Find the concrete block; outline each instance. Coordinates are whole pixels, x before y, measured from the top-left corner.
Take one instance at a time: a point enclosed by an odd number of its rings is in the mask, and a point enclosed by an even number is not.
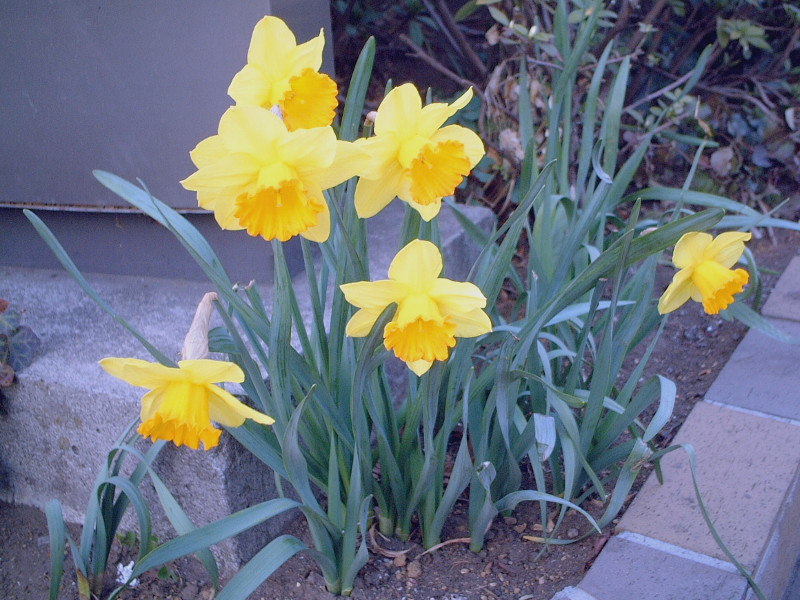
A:
[[[794,484],[800,459],[800,427],[707,403],[698,403],[676,437],[674,443],[690,443],[696,451],[699,483],[704,502],[723,541],[742,564],[751,571],[759,564],[779,515]],[[666,456],[662,462],[665,485],[659,485],[654,475],[650,476],[617,527],[617,531],[630,531],[723,560],[727,559],[713,539],[702,517],[696,500],[687,456],[678,450]]]
[[[680,556],[616,536],[611,538],[579,586],[597,600],[712,600],[741,600],[747,585],[743,577],[726,569],[717,568],[713,562],[693,560],[690,554]]]
[[[752,328],[734,352],[706,394],[706,401],[727,404],[800,422],[800,346],[780,342]],[[773,323],[787,333],[800,338],[800,322],[772,319]]]
[[[796,256],[791,261],[776,284],[762,310],[763,316],[782,318],[800,322],[800,256]]]
[[[0,422],[0,473],[0,496],[6,501],[42,507],[49,499],[59,499],[67,522],[81,522],[98,470],[112,446],[139,412],[142,391],[106,374],[97,362],[107,356],[133,357],[153,360],[142,346],[80,289],[66,272],[0,267],[0,297],[10,300],[12,308],[25,311],[22,320],[43,340],[37,359],[18,375],[18,382],[7,391]],[[245,470],[233,467],[244,459],[236,443],[223,434],[221,446],[206,453],[166,446],[157,460],[157,469],[196,526],[206,524],[275,494],[273,474],[254,459]],[[200,298],[213,286],[194,282],[88,274],[87,279],[98,293],[162,352],[176,359]],[[217,557],[223,572],[229,573],[261,547],[253,537],[246,537],[217,546]],[[148,495],[154,518],[154,533],[162,539],[173,537],[173,530],[161,511],[153,491]],[[263,526],[257,535],[277,534],[290,515]],[[123,527],[136,528],[135,517],[130,513]],[[141,441],[141,450],[150,445]]]

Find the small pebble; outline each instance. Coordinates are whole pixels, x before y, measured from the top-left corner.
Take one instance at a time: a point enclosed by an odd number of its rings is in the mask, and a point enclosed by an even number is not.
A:
[[[422,568],[420,562],[415,560],[409,563],[407,569],[407,574],[409,578],[417,578],[421,576],[422,572]]]

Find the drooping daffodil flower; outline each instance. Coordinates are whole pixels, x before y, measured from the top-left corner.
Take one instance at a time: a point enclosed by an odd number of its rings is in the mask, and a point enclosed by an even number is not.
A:
[[[176,446],[186,445],[196,450],[201,440],[206,450],[218,445],[221,431],[213,426],[212,421],[228,427],[239,427],[248,419],[268,426],[274,422],[272,418],[244,405],[231,394],[214,383],[231,382],[241,383],[245,378],[240,368],[233,363],[206,359],[181,360],[176,368],[133,358],[105,358],[99,362],[108,373],[133,385],[149,389],[142,399],[140,434],[155,441],[159,439],[172,441]]]
[[[752,238],[750,233],[732,232],[723,233],[715,237],[705,232],[690,232],[681,237],[675,247],[673,254],[673,262],[679,270],[674,276],[672,282],[661,297],[658,304],[659,313],[664,314],[674,311],[690,299],[701,302],[706,313],[717,314],[729,306],[734,300],[733,296],[742,291],[749,280],[749,272],[743,268],[732,269],[744,252],[744,243]]]
[[[453,194],[457,186],[484,155],[484,144],[473,131],[458,125],[443,126],[446,120],[468,104],[472,96],[471,88],[451,104],[433,103],[423,107],[419,92],[412,84],[403,84],[391,90],[379,105],[374,120],[374,137],[356,140],[355,144],[366,151],[371,157],[369,168],[360,172],[355,195],[355,207],[360,218],[368,218],[378,213],[396,197],[406,202],[420,213],[424,220],[429,221],[439,213],[442,198]]]
[[[443,267],[442,257],[437,247],[429,241],[415,240],[404,247],[394,258],[388,271],[389,279],[370,282],[357,282],[341,285],[341,289],[349,303],[359,308],[347,324],[346,333],[354,338],[368,335],[379,316],[390,305],[396,302],[397,308],[391,321],[385,326],[383,334],[385,347],[406,363],[415,374],[421,375],[428,371],[435,360],[447,360],[449,349],[456,344],[456,337],[476,337],[491,331],[493,325],[485,312],[486,298],[477,286],[468,282],[458,282],[439,277]]]
[[[278,107],[289,130],[328,126],[333,122],[337,101],[337,85],[328,75],[318,72],[322,64],[322,55],[325,42],[323,30],[317,37],[298,45],[294,34],[280,18],[267,16],[258,22],[253,32],[247,56],[247,64],[234,77],[227,92],[238,105],[260,106],[269,109]]]
[[[223,229],[246,229],[249,235],[286,241],[298,234],[316,242],[324,242],[330,234],[330,212],[322,192],[352,176],[359,167],[358,157],[368,158],[350,143],[337,140],[331,127],[320,127],[289,131],[280,117],[271,111],[255,106],[234,106],[224,113],[219,124],[219,133],[200,142],[190,155],[198,170],[180,183],[186,188],[197,192],[199,206],[214,211],[215,219]]]

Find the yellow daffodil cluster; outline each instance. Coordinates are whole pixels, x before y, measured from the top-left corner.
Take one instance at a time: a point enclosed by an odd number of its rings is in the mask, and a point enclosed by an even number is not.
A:
[[[298,235],[322,244],[330,236],[332,216],[323,191],[358,175],[354,207],[360,219],[376,215],[397,196],[429,221],[438,214],[444,197],[449,196],[484,155],[483,143],[472,130],[444,123],[472,99],[471,89],[451,104],[433,103],[423,107],[418,90],[409,83],[389,91],[374,116],[374,136],[350,143],[338,140],[332,127],[339,93],[334,80],[320,72],[324,34],[300,45],[282,20],[267,15],[255,26],[247,56],[247,63],[234,77],[227,92],[235,102],[221,117],[217,134],[204,139],[189,153],[197,170],[181,182],[185,188],[196,192],[199,206],[212,211],[222,229],[245,230],[252,236],[284,242]],[[437,246],[417,239],[401,250],[391,263],[388,280],[350,283],[340,286],[346,300],[359,309],[347,324],[348,336],[366,336],[386,306],[397,304],[394,316],[384,329],[384,345],[420,376],[436,361],[445,361],[457,337],[478,337],[493,329],[485,308],[487,300],[475,284],[439,278],[444,266]],[[215,383],[244,381],[243,371],[233,363],[205,359],[210,301],[204,302],[204,324],[192,328],[206,346],[180,361],[177,368],[130,358],[106,358],[100,363],[107,372],[133,385],[151,390],[142,398],[140,434],[153,440],[162,439],[197,449],[201,440],[206,450],[217,445],[221,433],[211,422],[235,428],[249,419],[269,426],[274,419],[247,407]]]
[[[244,68],[233,79],[228,91],[235,103],[221,118],[217,135],[202,140],[190,154],[197,171],[181,182],[185,188],[197,192],[199,206],[213,211],[220,226],[225,229],[245,229],[250,235],[286,241],[297,235],[322,243],[330,234],[330,213],[322,191],[358,175],[354,207],[361,219],[376,215],[396,197],[410,204],[427,222],[439,213],[442,198],[449,196],[484,155],[483,143],[475,133],[459,125],[443,124],[470,101],[473,92],[469,90],[451,104],[433,103],[423,107],[419,93],[412,84],[404,84],[390,91],[377,109],[373,137],[349,143],[337,140],[331,125],[337,104],[337,86],[327,75],[319,73],[324,45],[323,34],[299,46],[284,21],[267,15],[255,27]]]
[[[268,16],[256,24],[244,68],[234,77],[228,91],[236,103],[221,118],[218,134],[201,141],[190,155],[198,170],[181,183],[197,193],[199,206],[213,211],[222,229],[245,229],[250,235],[285,241],[297,235],[324,243],[330,234],[330,212],[323,191],[357,175],[355,210],[360,218],[374,217],[396,197],[410,205],[427,222],[439,214],[443,197],[449,196],[484,155],[484,145],[475,133],[460,125],[444,125],[447,120],[468,104],[473,95],[470,89],[451,104],[433,103],[423,107],[419,91],[411,84],[400,85],[389,92],[374,114],[374,136],[349,143],[337,140],[331,125],[336,107],[336,85],[328,76],[319,73],[324,43],[323,34],[298,46],[294,36],[282,20]],[[476,286],[437,278],[442,270],[442,257],[433,245],[414,241],[397,255],[387,281],[353,283],[342,287],[348,301],[360,309],[348,325],[348,335],[365,336],[382,310],[389,304],[398,302],[398,314],[385,330],[385,345],[419,374],[426,372],[434,360],[445,360],[455,337],[478,336],[492,329],[487,315],[481,310],[487,302]]]

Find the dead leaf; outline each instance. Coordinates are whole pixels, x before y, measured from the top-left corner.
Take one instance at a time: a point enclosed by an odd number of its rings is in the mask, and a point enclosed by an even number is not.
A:
[[[734,153],[732,147],[722,147],[713,152],[710,158],[710,165],[717,174],[724,177],[730,174],[733,169],[733,163]]]

